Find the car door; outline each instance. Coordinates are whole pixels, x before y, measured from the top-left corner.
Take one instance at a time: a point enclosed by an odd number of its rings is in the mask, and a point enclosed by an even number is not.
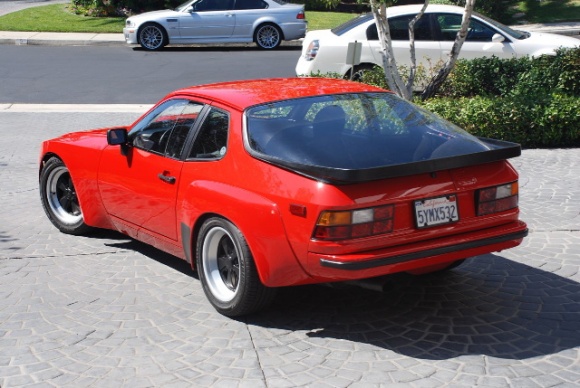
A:
[[[257,19],[267,14],[264,10],[268,8],[268,4],[262,0],[235,0],[235,4],[234,8],[236,12],[235,13],[236,25],[233,34],[234,37],[245,38],[251,38],[253,33],[254,24]]]
[[[182,41],[188,41],[192,42],[197,41],[221,39],[228,38],[232,36],[236,23],[236,17],[233,11],[234,0],[200,0],[192,4],[192,8],[189,12],[185,12],[180,18],[179,25],[180,36]]]
[[[146,116],[132,128],[129,134],[129,146],[123,154],[117,146],[108,146],[103,152],[99,168],[99,189],[104,207],[113,219],[135,229],[142,228],[177,241],[176,210],[176,201],[177,191],[180,184],[180,176],[183,165],[182,152],[194,124],[204,105],[199,103],[183,99],[167,100]]]
[[[499,58],[510,58],[515,55],[511,42],[506,36],[504,42],[493,42],[492,37],[499,32],[491,26],[477,19],[472,17],[470,23],[468,34],[460,52],[459,58],[464,59],[470,59],[495,56]],[[450,55],[457,33],[461,27],[462,15],[456,14],[434,14],[436,25],[440,32],[440,42],[444,61]]]
[[[439,62],[441,58],[441,50],[440,43],[435,40],[435,33],[430,16],[426,14],[416,22],[414,29],[416,64],[422,64],[427,70]],[[388,19],[394,55],[398,65],[411,66],[410,47],[408,27],[410,22],[416,15],[405,15],[390,18]],[[375,57],[381,64],[381,48],[376,27],[373,23],[366,34],[372,47]]]

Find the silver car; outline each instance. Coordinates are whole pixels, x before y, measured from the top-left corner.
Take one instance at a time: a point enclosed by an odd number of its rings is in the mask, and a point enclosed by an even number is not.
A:
[[[293,40],[305,37],[307,26],[303,5],[287,3],[281,0],[189,0],[175,9],[149,12],[129,17],[123,30],[126,42],[130,44],[140,44],[145,50],[158,50],[169,44],[254,43],[262,49],[275,49],[284,40]]]

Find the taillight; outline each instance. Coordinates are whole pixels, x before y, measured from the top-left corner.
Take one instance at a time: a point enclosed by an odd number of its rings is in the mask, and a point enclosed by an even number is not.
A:
[[[478,190],[476,193],[476,197],[477,215],[480,216],[501,212],[518,207],[518,195],[519,191],[518,182],[514,182],[512,183]]]
[[[312,61],[316,56],[318,52],[319,48],[319,42],[318,40],[314,40],[312,41],[311,41],[304,54],[304,58],[308,61]]]
[[[389,233],[393,231],[394,213],[394,205],[387,205],[378,207],[361,209],[346,211],[323,211],[319,217],[314,232],[313,237],[320,240],[338,240],[358,238]]]
[[[297,14],[296,19],[304,20],[305,19],[305,15],[304,11],[301,11]]]

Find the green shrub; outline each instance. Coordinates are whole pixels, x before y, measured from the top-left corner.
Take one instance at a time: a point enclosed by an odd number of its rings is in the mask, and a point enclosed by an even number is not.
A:
[[[181,0],[71,0],[71,7],[75,13],[90,16],[109,16],[122,14],[125,15],[135,13],[140,13],[154,10],[171,9],[176,7],[184,1]]]
[[[577,97],[558,94],[550,96],[544,96],[542,103],[538,104],[536,100],[523,99],[519,96],[497,97],[490,97],[478,96],[470,98],[437,98],[429,100],[421,104],[425,108],[436,113],[477,136],[499,139],[519,143],[525,148],[546,147],[569,147],[580,146],[580,112],[578,108],[579,101]]]

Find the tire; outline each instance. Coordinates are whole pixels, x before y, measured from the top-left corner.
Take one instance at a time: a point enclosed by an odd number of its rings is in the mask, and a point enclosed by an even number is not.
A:
[[[67,234],[78,235],[86,234],[93,229],[85,224],[83,216],[72,180],[68,169],[62,161],[55,157],[51,157],[45,164],[40,174],[40,192],[42,205],[45,212],[51,222],[55,226],[62,232]]]
[[[214,217],[205,221],[201,227],[197,241],[196,258],[196,268],[205,294],[209,301],[218,312],[226,316],[231,317],[246,315],[265,308],[271,303],[276,293],[276,289],[265,287],[259,279],[252,256],[246,241],[239,229],[225,219]]]
[[[149,51],[154,51],[162,49],[164,46],[168,44],[168,37],[166,32],[164,28],[157,24],[153,23],[146,23],[139,29],[138,36],[138,41],[142,48]]]
[[[368,71],[373,69],[374,65],[360,65],[353,68],[352,80],[358,82],[363,82],[364,73]],[[344,78],[347,79],[351,79],[351,73],[352,72],[348,71]]]
[[[282,32],[275,24],[261,24],[256,30],[254,34],[254,40],[259,48],[267,50],[275,49],[281,44],[282,38]]]

